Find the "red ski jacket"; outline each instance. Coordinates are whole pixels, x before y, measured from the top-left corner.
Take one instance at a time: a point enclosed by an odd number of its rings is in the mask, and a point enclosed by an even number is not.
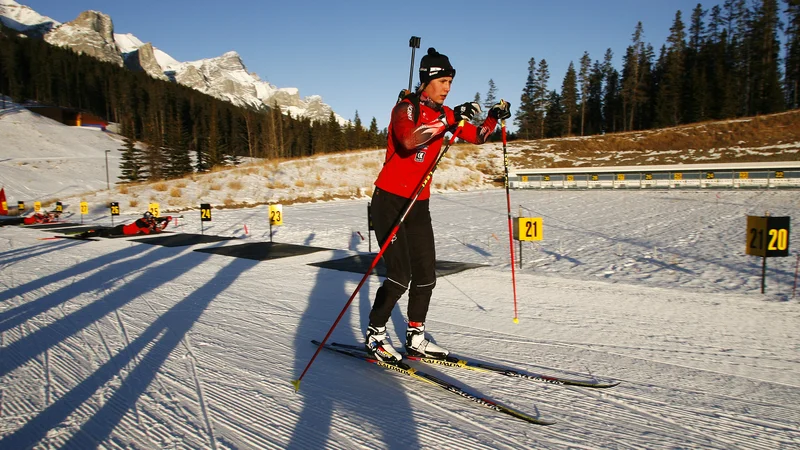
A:
[[[131,235],[144,234],[157,233],[163,230],[168,224],[172,216],[168,216],[164,219],[156,219],[151,221],[141,218],[130,224],[123,226],[122,230],[124,235]]]
[[[388,130],[388,142],[384,165],[374,184],[382,190],[407,198],[412,198],[421,181],[431,169],[442,147],[446,131],[454,131],[457,125],[446,126],[445,118],[451,124],[453,120],[453,111],[449,107],[436,104],[423,93],[419,103],[419,115],[415,123],[415,105],[408,97],[394,107]],[[493,132],[497,124],[497,119],[488,117],[481,126],[477,127],[469,123],[465,124],[458,137],[474,144],[483,144]],[[430,181],[417,199],[424,200],[430,198]]]

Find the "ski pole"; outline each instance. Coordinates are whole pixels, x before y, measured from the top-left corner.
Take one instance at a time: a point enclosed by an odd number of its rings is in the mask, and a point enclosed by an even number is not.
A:
[[[465,122],[462,120],[444,148],[438,155],[427,174],[420,182],[417,187],[416,192],[400,216],[396,221],[370,266],[346,303],[331,327],[319,345],[298,379],[291,382],[298,393],[301,381],[324,346],[335,328],[353,301],[358,292],[377,265],[381,257],[394,237],[413,206],[431,179],[435,171],[443,157],[455,140],[462,129]]]
[[[503,150],[503,155],[505,175],[505,188],[507,201],[508,221],[509,238],[510,258],[511,258],[510,262],[512,277],[513,298],[514,306],[514,314],[513,323],[519,323],[517,311],[517,300],[514,264],[515,260],[513,244],[513,234],[512,219],[510,201],[509,181],[508,162],[507,146],[506,127],[505,120],[501,120],[501,123]],[[505,103],[502,98],[500,102]]]

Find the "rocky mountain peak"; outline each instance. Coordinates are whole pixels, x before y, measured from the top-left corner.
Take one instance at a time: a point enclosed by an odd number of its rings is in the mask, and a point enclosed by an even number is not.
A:
[[[168,78],[159,64],[156,58],[154,48],[151,43],[145,43],[136,49],[124,55],[124,59],[125,65],[128,69],[136,71],[143,71],[152,77],[157,79],[168,80]]]
[[[70,48],[77,52],[89,55],[98,59],[122,66],[123,60],[114,40],[113,23],[108,15],[95,11],[85,11],[80,14],[77,19],[55,28],[44,36],[45,40],[51,44]]]

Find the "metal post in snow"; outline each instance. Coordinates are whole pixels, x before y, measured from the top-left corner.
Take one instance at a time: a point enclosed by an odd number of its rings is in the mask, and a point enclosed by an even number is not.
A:
[[[792,297],[794,300],[795,296],[797,287],[798,272],[798,268],[800,268],[800,253],[798,253],[796,264],[795,274],[793,288],[792,293]]]

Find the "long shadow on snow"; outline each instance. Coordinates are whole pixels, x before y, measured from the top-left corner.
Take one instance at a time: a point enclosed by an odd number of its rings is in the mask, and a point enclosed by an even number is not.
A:
[[[95,301],[63,317],[53,321],[18,340],[0,349],[0,360],[4,362],[0,368],[0,376],[3,376],[33,359],[46,350],[57,346],[104,317],[150,291],[179,277],[185,272],[208,258],[211,254],[202,254],[189,250],[184,254],[157,265],[149,266],[135,278],[128,279],[124,288],[116,289],[103,298]],[[119,263],[109,265],[91,276],[51,293],[42,298],[34,309],[27,310],[12,318],[7,322],[20,324],[24,317],[33,317],[35,310],[43,310],[83,293],[101,287],[110,280],[114,280],[139,270],[146,264],[138,259],[130,259]],[[151,261],[174,255],[176,250],[168,248],[159,248],[146,255]],[[107,257],[96,258],[107,261]]]
[[[137,401],[157,375],[160,368],[214,299],[237,279],[239,275],[256,265],[257,261],[232,259],[230,263],[219,271],[212,279],[179,302],[158,318],[125,348],[119,351],[93,373],[15,432],[0,441],[0,448],[29,448],[47,436],[48,430],[58,427],[71,414],[78,409],[109,381],[121,375],[120,368],[135,363],[135,357],[151,347],[131,371],[111,397],[62,447],[79,449],[94,448],[101,442],[105,441],[129,410],[134,408]],[[183,264],[176,267],[195,267],[182,259],[192,259],[195,264],[198,258],[208,259],[197,252],[190,252],[166,264]],[[109,306],[120,307],[143,292],[127,292],[118,294],[119,299],[108,301]],[[107,314],[108,307],[100,306],[94,315],[101,317]],[[160,266],[149,270],[159,271]]]
[[[58,251],[66,249],[66,248],[83,244],[83,242],[75,240],[62,240],[54,242],[28,247],[19,248],[0,253],[0,264],[6,265],[10,265],[17,262],[45,255],[54,251]],[[0,299],[6,298],[4,294]]]
[[[391,426],[381,427],[383,447],[401,449],[420,447],[410,403],[402,388],[391,394],[384,387],[388,384],[398,384],[392,373],[377,373],[384,370],[345,356],[322,351],[307,374],[299,394],[303,396],[303,408],[287,449],[326,448],[331,432],[331,420],[336,410],[353,409],[346,414],[354,420],[372,423],[378,418],[392,417]],[[305,311],[301,317],[295,340],[295,379],[299,377],[316,348],[310,342],[311,338],[321,341],[363,275],[349,274],[338,271],[320,268]],[[370,275],[358,293],[359,329],[353,330],[350,306],[328,342],[362,343],[371,308]],[[396,307],[392,318],[396,330],[406,330],[402,315]],[[351,255],[343,251],[335,251],[330,260],[340,259]],[[359,238],[353,235],[349,246],[352,251],[356,249]]]
[[[56,273],[48,275],[17,287],[11,289],[0,295],[0,301],[4,301],[30,292],[34,292],[56,282],[80,276],[87,272],[103,267],[103,269],[87,277],[49,293],[35,300],[30,301],[0,313],[0,332],[7,331],[37,315],[45,312],[61,304],[67,303],[71,299],[84,293],[101,289],[121,277],[138,270],[144,265],[139,258],[147,258],[150,262],[175,253],[164,248],[153,249],[143,245],[136,245],[83,262]],[[127,259],[135,256],[139,257],[135,259]]]

